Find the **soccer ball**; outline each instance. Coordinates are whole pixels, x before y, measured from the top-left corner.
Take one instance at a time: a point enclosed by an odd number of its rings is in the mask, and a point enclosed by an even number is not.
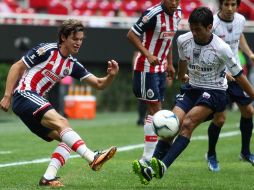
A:
[[[178,118],[172,111],[166,110],[161,110],[157,112],[156,112],[153,117],[153,130],[157,136],[164,138],[174,137],[177,133],[179,129],[179,122]]]

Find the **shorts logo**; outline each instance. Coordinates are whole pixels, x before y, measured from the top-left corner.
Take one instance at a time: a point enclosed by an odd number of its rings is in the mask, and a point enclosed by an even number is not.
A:
[[[149,98],[153,98],[154,97],[154,93],[152,89],[148,89],[147,92],[147,97]]]
[[[206,92],[204,92],[202,96],[203,98],[208,99],[210,98],[210,94]]]

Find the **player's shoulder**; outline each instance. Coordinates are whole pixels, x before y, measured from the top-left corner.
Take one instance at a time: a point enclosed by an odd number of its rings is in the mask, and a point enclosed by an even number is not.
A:
[[[48,52],[49,52],[58,48],[58,47],[57,43],[41,43],[39,44],[35,47],[33,48],[35,52],[36,51],[38,55],[42,55],[47,53]]]
[[[146,19],[150,19],[154,17],[162,12],[163,12],[163,8],[162,8],[161,4],[157,4],[147,9],[144,13],[144,15],[148,18]]]
[[[213,39],[211,43],[212,43],[212,45],[216,48],[214,49],[225,50],[229,50],[231,49],[229,45],[222,39],[220,37],[213,33]]]
[[[193,36],[191,32],[187,32],[187,33],[182,34],[178,36],[177,41],[177,42],[179,45],[184,43],[185,42],[190,40],[193,39]]]
[[[234,15],[234,19],[238,19],[237,20],[245,22],[246,21],[245,17],[241,14],[236,12]]]

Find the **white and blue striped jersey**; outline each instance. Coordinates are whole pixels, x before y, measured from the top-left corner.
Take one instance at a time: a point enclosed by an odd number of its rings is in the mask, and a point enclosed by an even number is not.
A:
[[[219,17],[218,13],[214,15],[213,30],[212,28],[213,33],[217,35],[230,46],[233,52],[233,53],[238,65],[239,64],[240,66],[240,59],[239,61],[238,51],[240,39],[241,34],[243,33],[244,27],[246,21],[244,17],[240,14],[239,13],[235,13],[234,15],[234,19],[231,21],[226,21]]]
[[[180,60],[187,61],[188,72],[189,78],[189,82],[193,87],[214,89],[223,90],[227,90],[227,81],[225,75],[226,65],[234,77],[242,73],[242,69],[240,65],[238,65],[236,61],[233,53],[230,47],[220,38],[217,35],[213,34],[210,42],[205,45],[200,45],[194,42],[193,36],[191,32],[188,32],[184,34],[179,36],[177,40],[178,51]]]

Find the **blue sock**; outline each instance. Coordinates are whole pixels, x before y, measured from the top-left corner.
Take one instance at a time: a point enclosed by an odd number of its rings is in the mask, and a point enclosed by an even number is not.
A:
[[[163,158],[166,154],[170,148],[171,146],[171,144],[165,141],[161,140],[159,140],[156,146],[153,156],[154,157],[160,160],[163,159]]]
[[[190,141],[191,140],[183,136],[179,135],[171,146],[171,147],[167,153],[164,157],[163,160],[162,160],[167,167],[168,168],[174,161],[184,150],[188,145]]]
[[[215,155],[216,157],[216,146],[219,136],[221,129],[222,128],[217,126],[212,122],[211,122],[208,129],[208,154],[207,152],[208,156],[209,157]]]
[[[240,127],[242,144],[241,153],[245,155],[250,154],[250,142],[252,134],[253,126],[253,119],[251,118],[245,118],[241,117],[240,122]]]

